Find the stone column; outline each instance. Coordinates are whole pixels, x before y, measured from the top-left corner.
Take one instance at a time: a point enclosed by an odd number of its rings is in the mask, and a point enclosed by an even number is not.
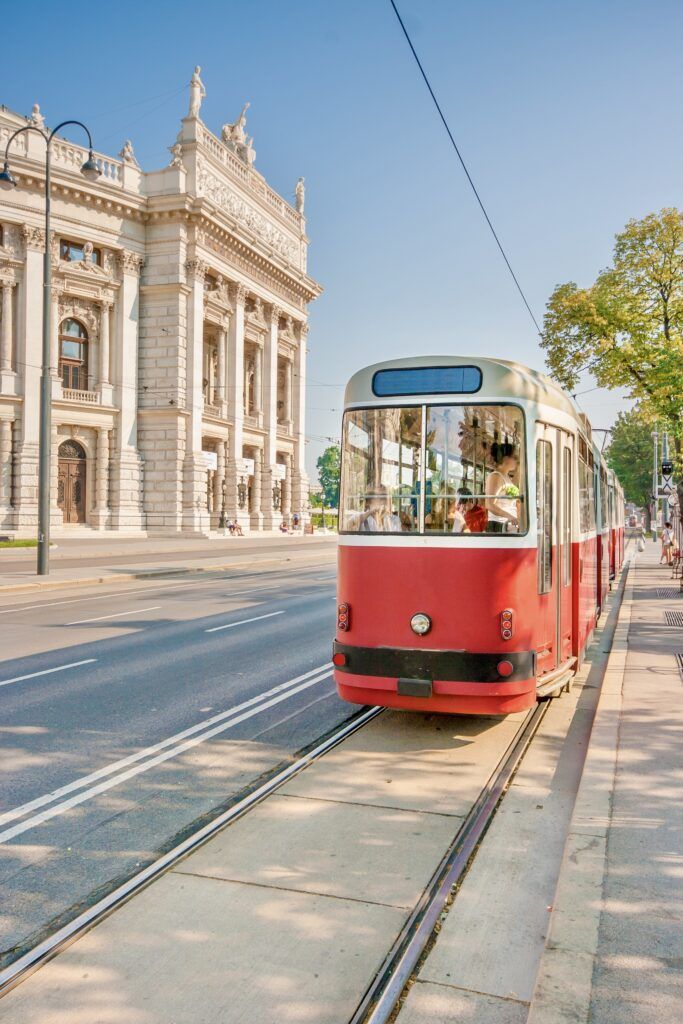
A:
[[[111,529],[138,531],[144,527],[143,502],[143,462],[138,448],[139,352],[140,281],[143,259],[139,254],[129,251],[122,251],[117,260],[121,283],[112,312],[112,320],[110,338],[111,396],[118,409],[113,440],[110,507],[110,525]]]
[[[224,442],[219,441],[217,445],[217,460],[216,485],[217,497],[215,500],[215,506],[218,516],[216,527],[220,524],[221,515],[224,510],[225,478],[226,454],[226,447]]]
[[[186,447],[183,468],[182,530],[187,532],[206,533],[210,527],[206,496],[207,490],[206,466],[202,451],[202,426],[203,406],[202,395],[204,348],[204,280],[207,267],[200,259],[193,259],[186,262],[187,283],[190,289],[187,301],[187,411],[189,415],[186,421]]]
[[[275,483],[272,473],[272,467],[276,461],[277,429],[277,382],[278,360],[278,333],[279,321],[282,311],[274,305],[270,312],[270,320],[265,342],[263,361],[264,393],[264,427],[266,434],[264,441],[263,463],[262,496],[263,529],[272,530],[280,520],[280,513],[274,513],[272,492]]]
[[[218,399],[217,403],[219,407],[221,417],[225,419],[226,411],[226,360],[225,356],[226,338],[226,334],[225,330],[221,328],[218,333],[217,347],[218,351],[217,385]]]
[[[101,307],[100,328],[100,352],[99,385],[110,385],[110,315],[112,307],[111,303],[103,303]]]
[[[292,361],[286,358],[285,365],[284,398],[284,411],[283,418],[288,429],[291,429],[292,417]]]
[[[251,528],[258,530],[262,529],[263,519],[261,510],[262,500],[262,450],[258,448],[253,450],[254,464],[254,470],[252,494],[252,507],[250,519]]]
[[[50,365],[51,377],[58,379],[59,352],[59,332],[60,326],[59,303],[59,295],[56,291],[53,285],[50,330],[50,337],[51,341],[50,350]]]
[[[260,345],[256,347],[255,354],[254,387],[254,412],[257,417],[260,417],[262,410],[262,367],[263,353]]]
[[[294,375],[293,429],[294,441],[294,454],[292,478],[292,490],[293,511],[299,513],[303,523],[306,518],[309,496],[309,483],[305,467],[305,412],[306,390],[306,349],[308,333],[308,325],[302,322],[299,333],[299,343],[295,352]]]
[[[228,417],[232,422],[228,444],[226,511],[228,518],[246,523],[247,519],[247,511],[239,509],[237,487],[241,473],[237,472],[242,459],[244,411],[243,395],[244,387],[244,309],[247,291],[243,285],[239,284],[232,287],[232,296],[234,311],[230,319],[228,338]]]
[[[59,455],[59,448],[60,442],[58,434],[58,427],[53,423],[51,426],[51,451],[50,474],[50,521],[52,526],[59,526],[63,525],[63,515],[58,504]]]
[[[286,469],[286,475],[283,484],[282,491],[283,517],[290,520],[292,512],[292,457],[289,453],[284,456],[284,461]]]
[[[15,422],[15,501],[14,524],[17,528],[35,529],[37,522],[38,472],[38,444],[40,401],[42,318],[44,231],[25,225],[22,231],[25,248],[24,275],[19,287],[17,307],[16,357],[18,389],[24,397]]]
[[[7,519],[11,511],[12,495],[12,471],[13,467],[12,450],[12,442],[13,426],[10,420],[2,419],[0,423],[0,522]]]
[[[108,509],[108,481],[109,459],[109,433],[106,427],[98,427],[97,432],[96,465],[96,511],[100,513],[106,513]]]
[[[13,327],[13,312],[12,308],[13,298],[13,285],[5,281],[2,285],[2,320],[0,340],[0,371],[5,372],[12,370],[12,349]]]

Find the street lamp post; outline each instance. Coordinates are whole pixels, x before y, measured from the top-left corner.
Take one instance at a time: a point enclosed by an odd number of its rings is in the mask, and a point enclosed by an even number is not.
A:
[[[0,176],[0,187],[7,190],[15,188],[17,183],[10,171],[8,158],[11,143],[20,134],[31,131],[37,132],[46,142],[45,186],[45,248],[43,266],[43,307],[42,362],[40,400],[39,454],[38,540],[37,551],[37,575],[49,574],[51,437],[51,381],[50,348],[51,281],[50,217],[51,195],[51,143],[57,132],[66,126],[73,125],[83,128],[88,138],[89,150],[88,158],[79,170],[90,181],[96,181],[101,174],[94,158],[91,135],[87,127],[80,121],[68,120],[62,122],[49,133],[36,125],[27,125],[14,132],[9,138],[6,146],[4,166]]]

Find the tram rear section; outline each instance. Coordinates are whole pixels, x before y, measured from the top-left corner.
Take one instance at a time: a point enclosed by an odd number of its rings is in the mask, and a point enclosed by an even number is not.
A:
[[[620,568],[623,550],[623,494],[592,439],[590,425],[568,395],[544,375],[505,360],[421,357],[373,365],[355,374],[346,390],[342,448],[337,628],[332,654],[339,696],[353,703],[461,714],[508,714],[532,707],[539,698],[561,691],[576,673],[605,603],[610,579]]]

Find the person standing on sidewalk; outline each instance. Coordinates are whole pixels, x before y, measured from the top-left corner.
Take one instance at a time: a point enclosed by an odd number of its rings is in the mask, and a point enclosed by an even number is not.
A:
[[[660,559],[660,565],[663,561],[668,566],[672,566],[673,556],[673,546],[674,542],[671,522],[667,521],[664,525],[661,536],[662,553]]]

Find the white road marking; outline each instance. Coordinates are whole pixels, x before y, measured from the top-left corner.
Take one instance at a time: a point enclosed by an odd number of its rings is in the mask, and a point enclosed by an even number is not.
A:
[[[45,602],[33,605],[18,605],[0,610],[0,615],[20,613],[22,612],[77,603],[88,603],[95,601],[116,599],[121,596],[129,594],[145,594],[160,590],[167,591],[183,589],[193,586],[211,586],[248,578],[253,578],[257,575],[268,576],[273,574],[282,575],[284,570],[266,570],[260,574],[243,574],[235,576],[221,576],[210,579],[188,579],[181,583],[174,582],[167,584],[157,583],[150,586],[145,585],[145,581],[141,581],[138,587],[118,589],[103,595],[94,595],[54,602]],[[309,572],[317,566],[305,566],[298,568],[293,568],[287,572],[288,577]],[[288,585],[284,581],[281,586]]]
[[[76,662],[16,677],[4,680],[0,680],[0,686],[4,686],[21,681],[62,671],[88,664],[95,663],[97,659],[92,658]]]
[[[231,628],[245,624],[280,615],[285,614],[284,610],[283,610],[263,615],[216,627],[213,627],[205,630],[206,633],[211,633]]]
[[[0,815],[0,825],[4,824],[77,790],[89,785],[97,780],[119,771],[201,731],[285,690],[324,671],[332,671],[328,662],[215,715],[166,739],[110,764],[98,770],[57,789],[32,800]]]
[[[73,621],[65,624],[67,626],[75,626],[73,625],[102,621],[109,619],[121,617],[129,615],[138,614],[154,610],[158,610],[163,606],[152,606],[147,608],[137,609],[133,609],[119,613],[115,613],[99,617],[82,620]]]
[[[331,676],[331,669],[327,668],[323,674],[308,680],[239,715],[152,758],[74,796],[0,833],[0,844],[5,843],[18,835],[22,834],[86,801],[91,799],[152,768],[219,734],[272,707]]]

